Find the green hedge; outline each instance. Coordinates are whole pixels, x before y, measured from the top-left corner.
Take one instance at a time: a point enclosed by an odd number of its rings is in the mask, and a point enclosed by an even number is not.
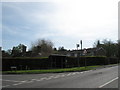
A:
[[[28,70],[39,69],[45,69],[50,67],[50,62],[48,58],[37,58],[39,57],[33,58],[26,57],[24,58],[20,58],[16,57],[18,58],[3,58],[2,61],[2,70],[4,71],[8,70],[6,71],[11,70],[11,67],[17,67],[17,70],[23,70],[30,69]]]
[[[84,66],[87,65],[85,66],[99,65],[105,65],[112,64],[116,64],[120,61],[118,61],[118,58],[113,57],[115,58],[110,58],[103,56],[85,56],[81,57],[77,58],[79,57],[67,57],[67,67],[73,67],[81,65],[79,66]]]
[[[4,71],[8,71],[12,69],[10,68],[14,66],[17,67],[17,70],[24,70],[28,69],[29,70],[44,69],[59,68],[68,68],[82,66],[80,67],[87,65],[85,66],[101,65],[115,64],[118,63],[118,59],[116,58],[109,58],[101,56],[94,56],[78,57],[80,58],[74,57],[65,57],[61,56],[60,58],[60,56],[58,57],[54,56],[56,57],[52,56],[54,57],[54,61],[53,58],[44,57],[40,58],[42,57],[22,57],[6,58],[2,58],[2,70]]]

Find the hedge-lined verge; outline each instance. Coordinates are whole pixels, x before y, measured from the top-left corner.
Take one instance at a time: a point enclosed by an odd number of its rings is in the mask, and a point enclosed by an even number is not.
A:
[[[118,63],[118,59],[116,58],[109,58],[101,56],[97,57],[99,56],[92,56],[80,57],[76,58],[78,57],[74,57],[58,56],[54,56],[50,57],[41,57],[43,58],[37,57],[32,57],[34,58],[28,57],[23,57],[7,58],[2,58],[2,71],[9,71],[14,70],[11,68],[16,67],[15,71],[16,70],[33,70],[48,69],[54,69],[67,68],[71,68],[81,66],[79,67],[89,66],[104,65],[112,64],[116,64]]]
[[[99,66],[88,66],[86,67],[79,67],[69,68],[59,69],[55,69],[41,70],[27,70],[13,71],[4,71],[1,73],[6,74],[34,74],[47,73],[55,73],[68,72],[80,71],[84,71],[94,69],[92,68],[101,67]]]

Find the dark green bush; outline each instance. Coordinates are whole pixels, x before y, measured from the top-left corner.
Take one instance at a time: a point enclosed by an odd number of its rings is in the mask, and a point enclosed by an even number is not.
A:
[[[7,71],[11,70],[11,68],[12,66],[17,67],[17,70],[27,70],[42,69],[58,68],[68,68],[81,66],[80,67],[86,66],[101,65],[115,64],[118,63],[118,59],[116,58],[109,58],[102,56],[89,56],[77,57],[73,57],[57,56],[53,57],[55,56],[51,57],[53,58],[48,57],[50,58],[46,57],[22,57],[6,58],[2,58],[2,69],[3,71]]]

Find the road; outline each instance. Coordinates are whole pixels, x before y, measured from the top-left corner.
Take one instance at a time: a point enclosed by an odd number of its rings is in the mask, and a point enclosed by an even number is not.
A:
[[[118,88],[118,66],[115,66],[111,67],[101,68],[99,69],[86,71],[80,72],[74,72],[60,73],[38,74],[32,74],[16,75],[3,75],[2,78],[2,87],[5,88]]]

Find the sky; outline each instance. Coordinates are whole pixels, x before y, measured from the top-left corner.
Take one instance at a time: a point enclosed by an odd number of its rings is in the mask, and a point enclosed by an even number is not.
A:
[[[79,44],[81,39],[83,42],[83,48],[92,48],[95,41],[97,40],[101,40],[106,39],[111,40],[115,42],[118,40],[118,0],[48,0],[34,1],[33,0],[25,2],[23,0],[20,2],[8,2],[6,1],[6,2],[2,2],[2,4],[0,3],[1,8],[2,6],[2,13],[0,16],[2,15],[2,23],[0,23],[0,29],[2,26],[2,36],[0,33],[0,37],[2,37],[2,40],[0,40],[1,45],[4,50],[12,49],[13,46],[16,46],[20,44],[20,43],[26,45],[28,50],[31,46],[31,43],[39,39],[43,39],[50,40],[54,43],[54,47],[58,48],[59,47],[64,46],[64,48],[72,50],[72,49],[76,49],[76,44]]]

